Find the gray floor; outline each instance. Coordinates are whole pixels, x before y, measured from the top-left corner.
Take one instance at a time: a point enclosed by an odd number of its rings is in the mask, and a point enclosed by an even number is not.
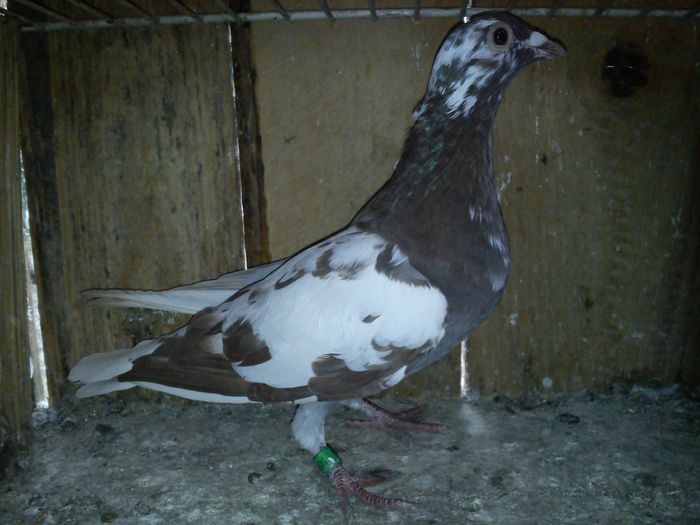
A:
[[[354,414],[342,410],[329,418],[327,435],[350,469],[391,468],[396,478],[373,491],[412,502],[411,510],[371,509],[355,503],[350,523],[601,524],[700,524],[700,410],[697,404],[674,389],[656,390],[635,389],[629,394],[578,397],[527,407],[509,400],[435,403],[426,407],[425,419],[450,425],[443,434],[391,435],[381,431],[353,428],[342,423]],[[333,524],[345,522],[331,486],[312,465],[309,457],[290,437],[290,406],[223,406],[166,402],[128,401],[118,396],[66,404],[59,409],[37,415],[34,456],[14,478],[0,486],[0,524],[19,524]]]

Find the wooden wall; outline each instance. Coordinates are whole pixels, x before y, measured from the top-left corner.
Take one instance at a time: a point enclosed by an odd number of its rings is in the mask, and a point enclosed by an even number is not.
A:
[[[39,261],[38,270],[46,353],[55,374],[50,379],[54,389],[59,391],[66,369],[84,355],[123,346],[175,327],[173,319],[140,315],[125,318],[123,312],[85,308],[80,293],[85,288],[131,287],[136,288],[165,288],[217,275],[244,266],[241,188],[236,158],[238,145],[232,85],[233,70],[228,26],[224,24],[63,32],[25,36],[23,43],[27,65],[27,169]]]
[[[678,380],[700,382],[697,292],[699,222],[697,216],[700,116],[697,63],[699,54],[697,22],[539,19],[535,23],[567,44],[568,57],[527,68],[510,86],[496,123],[495,142],[496,177],[513,250],[513,268],[507,292],[497,312],[470,338],[468,368],[471,387],[486,395],[536,393],[551,384],[551,392],[605,389],[614,381],[671,383]],[[274,258],[285,256],[345,225],[370,195],[388,178],[398,157],[413,107],[424,91],[434,53],[453,21],[443,20],[382,20],[293,23],[260,23],[253,26],[271,250]],[[612,97],[601,76],[604,55],[618,40],[638,44],[650,60],[649,85],[627,99]],[[403,384],[399,391],[410,395],[453,396],[459,392],[459,354],[455,352],[445,361]]]
[[[60,395],[68,367],[87,353],[115,348],[175,327],[172,318],[84,308],[79,291],[93,287],[161,288],[210,277],[243,266],[245,238],[241,208],[258,211],[255,261],[283,257],[344,225],[390,174],[399,154],[413,106],[423,93],[434,54],[452,20],[365,20],[336,22],[258,23],[252,26],[254,71],[247,75],[245,38],[230,38],[228,25],[133,28],[23,35],[23,143],[38,262],[37,273],[51,394]],[[515,260],[509,288],[499,309],[470,339],[468,368],[471,387],[486,395],[538,392],[551,383],[551,392],[606,388],[614,381],[699,383],[700,333],[696,327],[700,225],[697,197],[699,127],[697,24],[666,21],[555,20],[533,20],[568,45],[569,57],[529,68],[511,84],[497,122],[495,141],[496,175]],[[649,84],[627,100],[612,97],[600,77],[604,54],[619,40],[637,43],[651,63]],[[255,102],[243,108],[231,89],[231,78],[251,88],[256,81],[266,185],[241,184],[241,171],[259,170],[255,157],[235,161],[239,143],[259,147],[255,122],[236,127],[236,116],[256,111]],[[459,355],[455,354],[401,386],[399,392],[421,398],[459,395]]]
[[[27,301],[22,224],[20,150],[19,87],[18,53],[19,33],[16,25],[0,21],[0,305],[0,478],[8,460],[15,454],[17,445],[27,443],[31,426],[32,396],[32,385],[29,368],[30,357],[29,352],[27,314]]]

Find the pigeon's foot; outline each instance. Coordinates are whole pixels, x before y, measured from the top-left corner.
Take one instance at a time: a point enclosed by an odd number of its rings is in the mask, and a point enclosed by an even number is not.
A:
[[[370,476],[353,475],[341,466],[334,469],[329,476],[331,481],[338,491],[339,502],[342,510],[346,515],[351,511],[350,494],[354,495],[361,502],[374,507],[392,507],[397,508],[410,506],[410,504],[402,500],[379,496],[366,490],[365,486],[371,486],[386,480]]]
[[[368,420],[347,420],[348,425],[369,428],[378,428],[389,431],[396,431],[400,430],[409,431],[420,431],[438,433],[444,431],[445,427],[440,424],[423,422],[419,419],[422,411],[422,407],[416,407],[402,412],[394,413],[388,411],[380,407],[371,401],[365,398],[357,407],[365,412],[372,419]]]
[[[368,505],[376,507],[392,507],[397,508],[411,506],[408,502],[402,500],[382,497],[369,492],[366,488],[388,480],[392,477],[390,471],[384,470],[376,470],[372,472],[359,475],[351,473],[342,466],[342,461],[332,448],[326,445],[314,457],[314,462],[321,471],[328,476],[338,492],[339,503],[345,515],[349,515],[351,508],[350,495],[354,495],[358,500]]]

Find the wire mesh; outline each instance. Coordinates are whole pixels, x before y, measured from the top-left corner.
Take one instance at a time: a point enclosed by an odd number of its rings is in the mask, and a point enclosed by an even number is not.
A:
[[[5,7],[0,7],[0,16],[17,19],[23,31],[52,31],[83,28],[102,28],[118,26],[144,26],[156,24],[230,23],[260,22],[281,20],[291,22],[305,20],[320,20],[333,21],[351,19],[409,18],[417,21],[427,18],[448,18],[463,19],[483,11],[496,9],[507,10],[523,17],[637,18],[671,18],[688,21],[700,19],[700,0],[681,0],[664,2],[657,0],[582,0],[544,0],[541,4],[530,0],[504,0],[497,5],[492,1],[476,2],[461,0],[435,2],[412,0],[391,3],[392,7],[382,7],[386,2],[372,0],[352,2],[353,8],[339,7],[348,2],[318,0],[312,3],[294,2],[294,9],[287,6],[292,0],[266,0],[267,8],[238,12],[225,0],[159,0],[162,5],[157,14],[135,0],[124,0],[96,5],[96,0],[67,0],[60,4],[46,0],[13,0]],[[120,13],[112,12],[115,4],[123,8]]]

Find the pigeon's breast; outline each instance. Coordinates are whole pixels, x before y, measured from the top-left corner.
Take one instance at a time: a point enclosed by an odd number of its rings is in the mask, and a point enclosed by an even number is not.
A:
[[[415,250],[411,262],[430,279],[431,284],[441,290],[447,299],[448,309],[445,321],[445,333],[437,348],[418,363],[410,372],[412,373],[433,363],[445,355],[457,344],[463,340],[493,312],[502,297],[506,287],[510,268],[510,254],[507,235],[502,221],[489,224],[481,224],[479,229],[462,230],[462,235],[451,240],[437,238],[431,243],[432,251]]]

